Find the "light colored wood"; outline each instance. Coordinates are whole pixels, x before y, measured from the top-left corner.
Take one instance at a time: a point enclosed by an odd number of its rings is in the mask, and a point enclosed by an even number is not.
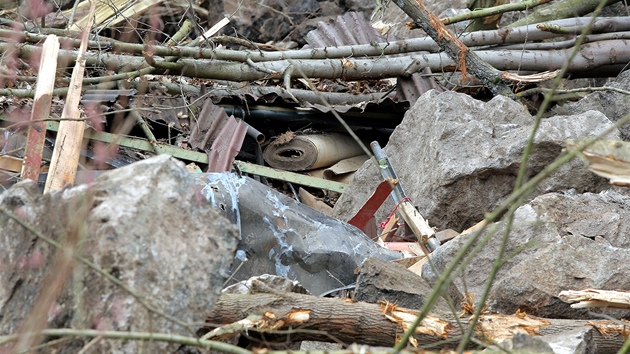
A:
[[[75,179],[82,147],[83,143],[83,137],[86,124],[85,121],[62,121],[60,124],[51,161],[51,165],[46,183],[44,193],[63,188],[67,184],[73,184]],[[80,118],[80,111],[78,107],[80,101],[82,85],[85,69],[85,55],[96,2],[93,0],[90,10],[89,21],[82,33],[79,51],[79,56],[74,67],[68,92],[64,108],[62,114],[62,118]]]
[[[47,129],[46,128],[46,122],[38,120],[49,118],[52,96],[54,87],[59,49],[59,39],[54,35],[49,35],[43,44],[42,55],[40,61],[37,84],[31,117],[31,124],[28,129],[27,138],[23,163],[21,167],[21,177],[24,179],[38,180],[39,174],[41,168],[42,156]]]
[[[6,155],[2,155],[1,157],[0,155],[0,169],[9,171],[14,172],[18,172],[22,169],[23,161],[22,159],[15,157]]]
[[[630,308],[630,291],[616,291],[592,289],[584,289],[586,290],[577,291],[569,290],[560,292],[559,297],[561,300],[567,303],[572,303],[571,308],[605,307],[608,308],[619,308],[626,309]]]
[[[300,187],[298,191],[299,197],[301,202],[322,213],[331,217],[333,208],[331,207],[304,189]]]
[[[404,326],[414,319],[416,311],[396,307],[391,304],[376,304],[318,297],[304,294],[275,292],[267,293],[253,284],[256,293],[247,295],[233,294],[222,294],[210,312],[207,323],[216,324],[212,328],[237,322],[253,315],[273,314],[279,324],[288,318],[289,314],[296,309],[309,312],[309,320],[301,322],[298,328],[309,330],[304,332],[296,331],[289,335],[265,333],[265,339],[286,344],[287,335],[291,341],[304,340],[331,341],[336,339],[342,342],[391,347],[401,333]],[[478,323],[478,334],[482,333],[487,337],[499,341],[519,333],[527,333],[534,336],[545,335],[556,335],[573,331],[590,331],[599,353],[616,353],[622,345],[625,332],[611,327],[605,334],[593,328],[603,328],[603,323],[613,324],[617,321],[601,321],[596,325],[591,320],[563,319],[545,319],[518,313],[513,315],[483,314]],[[454,339],[454,342],[444,343],[436,348],[451,349],[457,346],[462,331],[453,318],[441,316],[432,319],[432,323],[448,322],[450,325],[431,331],[436,326],[425,326],[425,330],[416,331],[413,338],[420,345],[433,344],[445,338]],[[296,329],[287,320],[275,330]],[[465,326],[469,317],[463,316],[459,319]]]

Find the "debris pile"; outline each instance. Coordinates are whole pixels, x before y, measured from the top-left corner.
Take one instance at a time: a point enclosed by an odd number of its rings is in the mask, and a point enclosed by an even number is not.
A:
[[[205,1],[189,4],[121,0],[114,5],[86,1],[37,9],[18,8],[0,13],[0,123],[0,181],[7,189],[0,198],[0,352],[54,351],[59,352],[195,352],[203,350],[248,354],[274,349],[321,348],[301,341],[344,343],[352,353],[371,351],[357,345],[465,351],[479,348],[556,353],[608,353],[630,344],[626,320],[630,315],[630,214],[630,146],[629,86],[628,17],[570,18],[601,9],[587,4],[564,15],[556,3],[528,12],[545,1],[518,3],[472,1],[468,9],[446,9],[455,2],[428,4],[406,1],[388,5],[379,1]],[[617,78],[585,95],[576,96],[574,77],[594,74]],[[421,29],[402,30],[402,15]],[[626,5],[616,4],[612,12],[627,12]],[[183,21],[164,20],[159,11]],[[503,17],[505,9],[520,13]]]

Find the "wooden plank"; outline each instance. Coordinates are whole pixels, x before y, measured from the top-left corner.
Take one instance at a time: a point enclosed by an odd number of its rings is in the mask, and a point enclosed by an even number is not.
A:
[[[40,171],[46,133],[46,123],[40,119],[49,118],[52,97],[52,93],[56,74],[57,60],[59,49],[59,41],[55,35],[49,35],[43,44],[42,55],[40,62],[36,89],[31,118],[31,124],[28,130],[23,164],[21,170],[21,178],[30,179],[37,182]]]
[[[0,169],[9,171],[14,172],[18,172],[22,169],[23,161],[22,159],[15,157],[6,155],[2,155],[1,157],[0,155]]]
[[[347,222],[350,224],[355,226],[360,229],[364,229],[368,222],[374,215],[383,203],[389,196],[398,181],[386,180],[380,183],[370,197],[355,215]]]
[[[235,161],[234,164],[241,172],[249,173],[270,178],[312,187],[318,188],[341,193],[345,190],[347,184],[318,178],[286,171],[279,170],[264,166],[239,161]]]
[[[74,184],[83,142],[83,137],[86,125],[86,121],[78,121],[64,120],[60,124],[51,161],[50,169],[44,191],[45,193],[54,190],[63,188],[67,184]],[[79,54],[74,67],[64,108],[62,114],[62,118],[80,118],[80,113],[79,106],[81,95],[82,82],[84,75],[86,63],[85,53],[87,48],[89,34],[93,21],[96,2],[92,2],[88,16],[89,20],[82,32],[81,39],[81,44],[78,53]]]

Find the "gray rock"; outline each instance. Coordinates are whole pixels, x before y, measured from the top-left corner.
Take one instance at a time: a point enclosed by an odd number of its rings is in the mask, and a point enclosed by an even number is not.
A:
[[[580,114],[590,110],[594,110],[602,113],[612,121],[616,122],[630,112],[630,96],[621,92],[609,91],[598,91],[589,94],[582,99],[576,102],[571,102],[555,107],[552,113],[566,115]],[[616,79],[604,86],[626,90],[630,90],[630,71],[623,71]],[[630,124],[626,124],[620,128],[622,140],[630,141]]]
[[[302,351],[338,351],[343,349],[343,345],[338,343],[332,343],[313,341],[302,341],[299,350]]]
[[[509,350],[524,350],[528,352],[537,353],[554,353],[554,352],[550,345],[539,337],[535,337],[528,334],[522,333],[517,333],[511,338],[507,339],[503,341],[499,344],[502,348]]]
[[[601,312],[614,317],[628,315],[627,311],[604,309],[575,309],[558,299],[559,291],[591,288],[609,290],[630,288],[630,253],[628,249],[628,228],[630,224],[630,198],[612,191],[597,194],[553,193],[540,196],[517,209],[505,254],[505,262],[498,273],[489,297],[490,310],[511,315],[518,309],[532,315],[541,317],[582,319],[591,318],[589,312]],[[497,231],[471,261],[454,283],[460,290],[476,294],[475,299],[479,299],[498,251],[504,229],[504,222],[496,223]],[[443,270],[473,234],[464,234],[440,247],[432,253],[431,258],[438,270]],[[437,279],[431,268],[425,265],[421,275],[431,283]]]
[[[512,190],[520,164],[524,147],[532,129],[533,119],[521,105],[500,95],[486,103],[474,99],[467,95],[450,92],[439,93],[430,91],[421,96],[396,129],[384,149],[388,155],[405,189],[421,212],[433,227],[463,230],[483,219],[484,213],[493,210]],[[528,164],[527,175],[532,176],[539,172],[559,155],[563,148],[563,140],[573,138],[592,137],[610,127],[612,123],[601,113],[590,111],[576,116],[556,116],[543,120],[536,135],[534,147]],[[607,180],[596,176],[585,168],[582,162],[576,159],[562,167],[536,188],[531,197],[549,192],[574,188],[580,192],[589,191],[598,192],[609,188]],[[364,164],[335,206],[333,215],[343,220],[349,220],[369,197],[381,179],[377,169],[371,160]],[[377,220],[383,220],[395,206],[388,200],[377,214]],[[620,135],[616,132],[607,136],[612,139],[618,139]]]
[[[359,301],[374,303],[378,303],[378,301],[386,301],[395,304],[400,307],[417,310],[422,306],[431,289],[423,278],[410,271],[400,264],[388,262],[373,258],[369,258],[361,266],[353,299]],[[441,298],[439,304],[441,314],[449,310],[446,304]],[[458,305],[462,298],[455,298],[452,302]],[[433,314],[437,313],[434,308]]]
[[[593,338],[593,332],[595,329],[591,326],[585,326],[579,329],[564,332],[552,335],[546,335],[539,338],[548,343],[553,350],[555,354],[589,354],[597,352],[597,345]]]
[[[159,310],[186,323],[202,323],[218,297],[228,273],[237,243],[236,228],[215,210],[202,196],[183,164],[163,154],[104,174],[92,183],[41,196],[33,182],[21,182],[0,196],[0,204],[47,237],[61,242],[72,233],[73,224],[85,228],[77,252],[127,285],[134,293]],[[45,327],[169,333],[190,335],[190,330],[160,316],[149,312],[132,295],[82,263],[76,263],[59,295],[53,302]],[[55,249],[8,218],[4,213],[0,213],[0,334],[14,334],[32,308],[47,274],[59,270],[53,267]],[[162,352],[175,350],[179,346],[161,342],[115,341],[102,340],[95,345],[100,352],[136,353],[142,349]],[[78,339],[69,343],[64,341],[62,352],[77,352],[85,342]]]

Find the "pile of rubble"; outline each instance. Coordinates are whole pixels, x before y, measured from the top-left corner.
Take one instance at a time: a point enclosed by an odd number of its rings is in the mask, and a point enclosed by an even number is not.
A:
[[[383,181],[379,168],[371,159],[364,162],[334,207],[332,218],[251,178],[233,173],[190,173],[182,163],[165,154],[101,174],[94,182],[42,195],[33,181],[20,182],[0,195],[0,319],[0,334],[18,333],[25,320],[38,320],[42,328],[68,328],[185,334],[201,322],[213,323],[205,338],[231,338],[220,325],[273,310],[278,318],[300,309],[311,313],[300,321],[302,327],[329,331],[348,341],[391,347],[405,322],[395,306],[418,310],[431,300],[436,323],[443,323],[440,331],[417,333],[410,344],[424,344],[459,335],[453,311],[473,312],[483,306],[480,326],[501,319],[511,330],[507,335],[492,327],[484,327],[485,338],[510,348],[522,346],[560,353],[606,352],[618,349],[627,334],[617,320],[628,317],[627,304],[603,303],[604,309],[571,305],[566,291],[594,289],[607,290],[630,289],[629,229],[630,200],[627,191],[590,172],[578,158],[564,164],[531,190],[511,218],[484,226],[482,234],[476,232],[485,216],[500,206],[513,192],[522,157],[534,120],[522,106],[501,96],[484,103],[460,93],[430,91],[421,96],[394,131],[384,149],[417,212],[436,230],[441,244],[425,257],[422,244],[405,238],[411,234],[401,225],[392,237],[378,232],[370,237],[349,223]],[[619,102],[613,93],[591,95],[577,104],[557,109],[573,115],[554,115],[543,119],[536,133],[525,176],[532,179],[562,154],[567,140],[605,135],[607,139],[620,140],[623,136],[606,114],[611,110],[600,98]],[[382,335],[370,335],[370,328],[348,330],[353,320],[351,305],[367,314],[381,311],[402,322],[388,323],[384,317],[368,324],[381,327]],[[379,209],[373,208],[370,231],[398,209],[389,199]],[[108,350],[138,351],[143,344],[136,341],[104,341],[97,344]],[[331,303],[304,293],[317,295],[346,294],[357,300],[383,305]],[[298,294],[287,295],[286,284],[278,288],[278,276],[300,283]],[[225,286],[249,279],[239,287],[251,290],[248,294],[220,293]],[[63,344],[64,352],[84,346],[83,340],[75,339]],[[450,281],[439,302],[431,293],[446,280]],[[47,271],[62,266],[71,277],[56,277]],[[76,258],[63,258],[59,247],[72,249]],[[178,350],[179,344],[154,344],[162,350]],[[614,85],[627,85],[630,76],[626,71]],[[320,335],[301,335],[302,340],[328,340]],[[326,307],[331,321],[319,321]],[[47,310],[38,314],[32,310],[43,303]],[[488,291],[486,304],[475,302]],[[288,312],[271,299],[281,298]],[[259,296],[247,308],[247,296]],[[338,325],[334,314],[347,316]],[[498,263],[492,284],[486,283]],[[41,297],[45,291],[55,294],[51,299]],[[242,308],[236,309],[231,301],[240,301]],[[337,325],[350,332],[334,332]],[[262,319],[250,319],[261,328]],[[402,240],[404,252],[395,250]],[[603,106],[602,112],[586,109]]]

